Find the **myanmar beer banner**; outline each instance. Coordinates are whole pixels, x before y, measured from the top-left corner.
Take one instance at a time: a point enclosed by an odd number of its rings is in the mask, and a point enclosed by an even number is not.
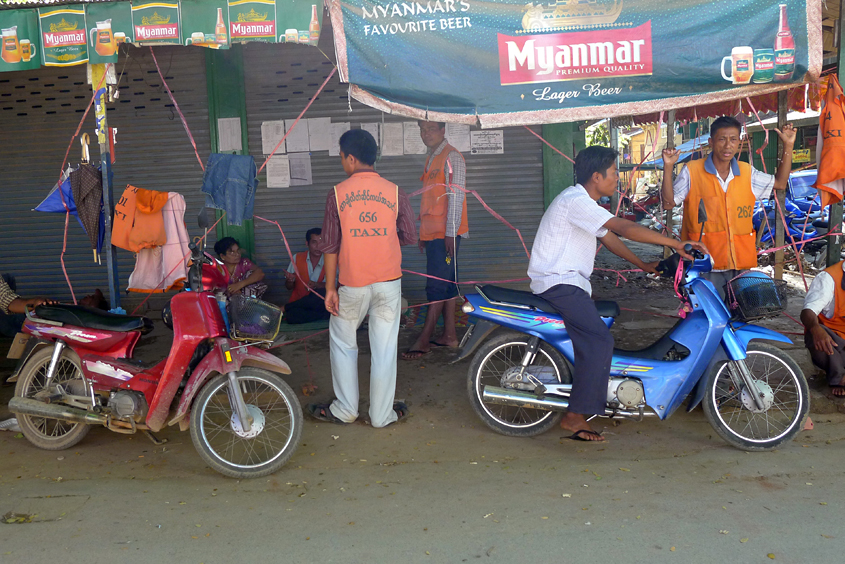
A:
[[[821,0],[554,0],[536,3],[523,0],[428,0],[412,2],[377,0],[333,0],[330,8],[341,80],[350,83],[352,95],[361,102],[387,112],[440,121],[479,123],[484,127],[565,122],[646,113],[773,92],[819,78],[822,63]]]
[[[87,37],[85,11],[83,6],[57,6],[38,9],[41,38],[41,55],[43,64],[47,66],[69,66],[88,62]]]
[[[120,44],[153,45],[175,44],[227,50],[233,44],[253,41],[317,45],[322,27],[322,0],[132,0],[53,6],[36,9],[0,10],[0,29],[2,33],[2,50],[0,54],[0,71],[32,70],[42,66],[65,66],[86,63],[117,63]]]

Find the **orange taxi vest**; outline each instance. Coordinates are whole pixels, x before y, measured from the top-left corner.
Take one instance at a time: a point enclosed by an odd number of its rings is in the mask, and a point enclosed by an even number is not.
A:
[[[834,202],[838,202],[842,197],[835,188],[826,185],[845,177],[845,98],[841,87],[835,75],[830,75],[823,108],[819,120],[819,133],[822,146],[819,162],[817,179],[813,186],[819,190],[822,207]]]
[[[832,319],[828,319],[820,313],[818,317],[820,324],[830,329],[841,337],[845,339],[845,290],[842,289],[843,269],[842,261],[829,267],[825,270],[832,278],[834,282],[834,314]]]
[[[397,230],[398,204],[398,186],[382,178],[375,172],[357,172],[334,188],[341,228],[341,245],[338,259],[340,284],[353,287],[360,287],[401,278],[402,255]]]
[[[308,287],[300,279],[307,281],[310,280],[308,272],[308,251],[296,254],[294,263],[296,271],[299,275],[295,281],[295,286],[293,290],[288,303],[296,301],[308,295],[309,291]],[[322,283],[325,279],[325,270],[323,267],[318,281]]]
[[[704,225],[702,241],[708,248],[712,257],[714,270],[741,269],[757,267],[756,234],[753,227],[752,216],[756,199],[751,189],[751,167],[748,163],[738,162],[740,175],[735,175],[728,187],[727,193],[723,190],[716,174],[711,174],[705,170],[705,163],[710,162],[710,158],[690,161],[686,166],[690,174],[690,191],[684,202],[681,240],[698,240],[702,231],[697,219],[700,199],[704,201],[707,219]]]
[[[120,199],[115,203],[111,242],[115,246],[127,250],[131,250],[129,246],[129,236],[133,227],[136,208],[136,192],[139,189],[128,184]]]
[[[454,152],[459,158],[463,159],[462,154],[448,143],[437,156],[429,157],[422,176],[423,188],[432,187],[421,194],[420,222],[420,240],[427,241],[445,238],[448,215],[448,198],[446,194],[446,186],[451,183],[451,171],[445,170],[447,166],[446,160],[450,153]],[[467,203],[465,197],[462,206],[461,222],[455,235],[462,235],[468,232],[467,211]]]

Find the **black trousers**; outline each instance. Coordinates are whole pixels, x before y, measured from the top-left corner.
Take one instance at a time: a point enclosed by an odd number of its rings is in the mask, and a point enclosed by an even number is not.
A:
[[[602,320],[591,297],[582,289],[577,286],[562,284],[553,287],[539,295],[553,306],[563,319],[574,350],[574,367],[573,384],[568,411],[585,415],[604,414],[606,405],[609,376],[614,344],[614,340],[609,329]]]
[[[814,344],[812,336],[809,332],[805,332],[804,337],[806,346],[810,354],[813,364],[826,372],[827,381],[830,386],[845,386],[845,340],[827,327],[822,326],[835,342],[837,346],[834,350],[834,355],[829,355],[822,351],[816,350]]]
[[[314,290],[324,297],[322,298],[310,292],[303,298],[287,304],[285,308],[284,318],[288,324],[302,324],[322,320],[327,320],[332,316],[326,309],[324,300],[325,290]]]

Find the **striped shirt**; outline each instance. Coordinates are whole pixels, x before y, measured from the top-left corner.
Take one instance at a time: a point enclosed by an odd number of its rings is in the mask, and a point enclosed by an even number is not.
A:
[[[19,296],[12,291],[4,279],[0,276],[0,311],[6,314],[10,314],[8,308],[12,302],[19,297]]]
[[[449,198],[449,204],[447,217],[446,232],[446,237],[455,237],[458,229],[461,223],[463,204],[465,197],[465,192],[461,189],[466,189],[466,166],[463,158],[453,158],[453,153],[450,153],[446,160],[448,164],[445,168],[445,174],[451,173],[451,177],[447,191]],[[431,157],[438,156],[449,142],[445,139],[435,150],[430,152]],[[469,238],[469,232],[461,235],[462,239]]]

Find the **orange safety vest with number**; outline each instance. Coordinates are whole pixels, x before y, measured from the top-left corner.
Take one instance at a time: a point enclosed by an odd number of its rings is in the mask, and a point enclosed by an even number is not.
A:
[[[307,262],[309,253],[306,251],[296,254],[294,263],[296,271],[299,275],[295,281],[295,286],[293,290],[288,303],[296,301],[308,295],[309,291],[308,286],[301,280],[310,281]],[[318,282],[323,282],[325,279],[325,271],[324,267],[321,271]]]
[[[398,204],[398,186],[384,179],[375,172],[357,172],[334,188],[341,229],[341,245],[338,259],[340,284],[353,287],[360,287],[401,278],[402,255],[397,230]]]
[[[446,194],[446,186],[451,183],[451,171],[446,170],[448,157],[453,151],[460,159],[464,158],[457,149],[447,144],[439,154],[433,157],[429,156],[422,176],[423,188],[432,187],[421,194],[420,222],[420,240],[427,241],[445,238],[448,215],[448,198]],[[468,232],[467,211],[467,203],[465,197],[462,206],[461,222],[455,235],[462,235]],[[452,188],[452,190],[460,190],[460,188]]]
[[[824,269],[832,278],[834,282],[834,311],[833,318],[829,319],[825,317],[821,313],[818,315],[819,323],[830,329],[845,340],[845,291],[842,287],[843,273],[843,264],[841,262]]]
[[[753,227],[752,218],[756,199],[751,188],[751,167],[748,163],[738,162],[739,172],[731,181],[727,191],[723,190],[717,176],[706,171],[705,164],[710,158],[690,161],[686,166],[690,174],[690,191],[683,204],[683,220],[681,232],[681,240],[698,240],[702,230],[698,218],[699,201],[703,200],[707,216],[703,231],[702,241],[710,251],[714,270],[743,269],[757,267],[756,240],[756,233]]]

